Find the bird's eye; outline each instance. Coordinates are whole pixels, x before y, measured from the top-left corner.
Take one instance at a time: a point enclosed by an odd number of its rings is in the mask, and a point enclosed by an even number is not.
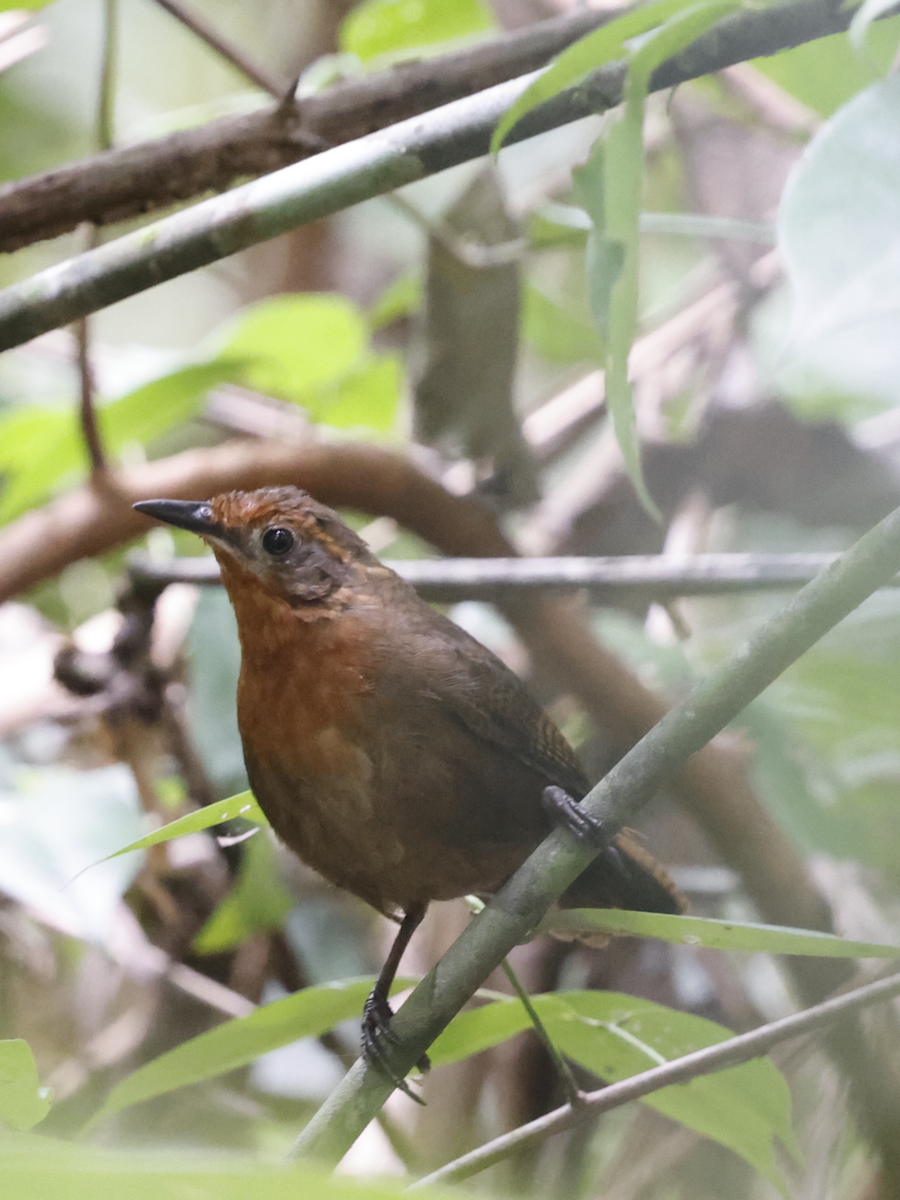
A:
[[[288,553],[293,546],[295,539],[293,534],[289,529],[282,527],[272,527],[266,530],[262,538],[263,549],[269,554],[276,557],[280,557]]]

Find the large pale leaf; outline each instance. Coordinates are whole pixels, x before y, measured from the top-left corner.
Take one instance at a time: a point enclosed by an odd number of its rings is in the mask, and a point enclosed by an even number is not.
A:
[[[123,895],[140,866],[140,858],[101,862],[88,872],[84,869],[126,842],[132,841],[144,824],[133,778],[127,767],[119,764],[94,771],[79,771],[56,767],[20,774],[16,791],[0,792],[0,892],[35,910],[43,920],[75,937],[103,943]]]
[[[900,338],[896,335],[900,318],[900,77],[894,76],[864,91],[836,114],[813,139],[785,189],[778,222],[779,244],[791,285],[794,306],[788,349],[791,368],[809,377],[805,385],[876,397],[889,404],[900,403]]]

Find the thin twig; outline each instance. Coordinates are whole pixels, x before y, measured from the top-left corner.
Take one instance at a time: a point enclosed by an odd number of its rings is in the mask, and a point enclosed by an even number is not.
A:
[[[118,0],[105,0],[102,60],[99,92],[98,96],[96,133],[98,149],[105,151],[111,150],[114,144],[116,76],[118,41]]]
[[[527,991],[522,985],[508,959],[504,958],[501,966],[518,998],[524,1007],[535,1031],[553,1062],[563,1086],[567,1099],[566,1109],[574,1109],[579,1105],[583,1095],[565,1058],[553,1041],[533,1004]]]
[[[483,1145],[412,1184],[408,1191],[438,1183],[455,1183],[474,1175],[524,1147],[571,1127],[588,1117],[594,1117],[671,1085],[687,1083],[696,1078],[761,1057],[780,1042],[813,1032],[847,1014],[900,995],[900,974],[896,974],[754,1030],[684,1056],[593,1092],[582,1094],[578,1105],[567,1104]]]
[[[190,12],[177,0],[156,0],[157,4],[168,12],[252,82],[279,101],[283,99],[287,90],[287,83],[279,80],[261,68],[245,55],[242,48],[220,34],[200,16]]]
[[[95,380],[90,358],[90,337],[87,317],[81,317],[74,324],[80,385],[80,424],[88,454],[92,477],[95,481],[106,469],[107,464],[98,424],[95,403]],[[96,133],[98,148],[107,151],[112,148],[114,139],[114,115],[118,37],[118,0],[105,0],[101,72],[97,98]],[[98,238],[96,225],[88,225],[88,244],[90,249],[95,249]]]
[[[88,317],[82,317],[75,322],[74,329],[77,346],[77,361],[80,383],[80,424],[88,454],[92,478],[95,480],[106,471],[107,464],[96,415],[94,378],[90,360]]]
[[[703,553],[684,559],[663,555],[592,557],[502,558],[457,558],[384,561],[430,602],[453,603],[468,599],[503,600],[552,590],[585,592],[595,599],[619,600],[636,595],[662,600],[685,596],[701,596],[795,589],[813,580],[837,560],[838,554],[816,553],[787,554],[753,553]],[[162,561],[134,556],[128,567],[133,580],[160,583],[186,582],[208,586],[222,583],[217,561],[210,557],[186,557]],[[900,588],[900,575],[886,582],[885,587]]]

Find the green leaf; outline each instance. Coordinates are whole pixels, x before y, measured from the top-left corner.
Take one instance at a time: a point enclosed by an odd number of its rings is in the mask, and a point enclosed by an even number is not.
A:
[[[118,850],[107,858],[113,858],[137,850],[143,850],[189,833],[197,832],[236,818],[242,818],[267,826],[267,819],[249,790],[195,811],[173,821]]]
[[[644,484],[627,361],[637,327],[638,305],[638,224],[643,173],[643,102],[646,89],[639,75],[628,74],[624,112],[612,126],[605,142],[598,140],[585,168],[577,175],[578,192],[596,225],[588,237],[587,264],[591,306],[597,331],[605,347],[605,386],[606,400],[625,466],[646,511],[659,520],[659,513]]]
[[[550,362],[572,363],[581,361],[595,363],[602,361],[602,346],[593,328],[574,313],[564,308],[536,288],[529,286],[524,291],[521,317],[523,337],[545,358]]]
[[[111,452],[116,452],[129,442],[148,444],[165,432],[195,415],[201,398],[212,388],[224,382],[239,380],[245,375],[245,364],[238,360],[221,358],[213,362],[191,364],[150,382],[115,400],[104,404],[98,409],[98,419],[105,447]]]
[[[87,464],[87,458],[78,438],[74,411],[24,406],[15,409],[0,421],[0,471],[4,476],[0,493],[0,524],[12,520],[48,494],[57,481]]]
[[[187,1085],[197,1083],[249,1064],[262,1055],[306,1037],[322,1035],[341,1022],[361,1015],[364,1003],[374,983],[373,977],[304,989],[260,1007],[246,1017],[235,1018],[186,1042],[140,1068],[116,1085],[95,1117],[95,1121],[129,1106]],[[410,987],[410,980],[396,980],[391,993]]]
[[[402,387],[403,363],[400,355],[394,352],[369,357],[353,370],[330,392],[308,406],[310,414],[314,420],[337,428],[350,429],[363,427],[387,433],[395,425]]]
[[[41,1087],[32,1050],[24,1039],[0,1040],[0,1123],[18,1131],[28,1130],[43,1120],[50,1108],[49,1090]]]
[[[628,48],[629,64],[624,89],[624,107],[619,117],[612,123],[604,140],[598,140],[586,164],[574,173],[575,190],[595,226],[589,235],[586,258],[592,314],[605,350],[605,384],[606,400],[627,471],[645,510],[657,520],[662,519],[644,483],[628,367],[628,361],[638,322],[639,235],[644,162],[643,116],[649,76],[659,63],[689,45],[719,19],[737,7],[737,0],[703,0],[685,9],[665,12],[666,20],[656,28],[645,27]],[[628,14],[633,20],[648,13],[663,14],[662,4]],[[588,37],[609,34],[619,22],[614,22]]]
[[[609,337],[611,300],[614,285],[621,276],[625,258],[625,243],[609,236],[608,232],[606,191],[607,181],[605,164],[606,146],[603,139],[597,139],[585,164],[573,171],[574,190],[590,219],[592,227],[588,235],[586,249],[586,268],[591,312],[602,349],[601,361],[605,361]]]
[[[378,330],[401,318],[409,316],[421,306],[423,294],[423,285],[421,276],[410,273],[399,276],[384,290],[369,309],[368,318],[371,329]]]
[[[666,1008],[650,1001],[615,993],[570,991],[536,996],[531,999],[554,1042],[562,1052],[607,1082],[615,1082],[732,1036],[730,1031],[708,1020]],[[641,1101],[737,1152],[777,1186],[784,1187],[775,1157],[775,1138],[782,1142],[795,1156],[800,1156],[790,1121],[790,1093],[782,1076],[768,1058],[763,1058],[679,1085],[672,1085],[646,1097]],[[455,1061],[499,1043],[531,1027],[527,1013],[518,1001],[510,998],[457,1016],[428,1052],[436,1065]]]
[[[0,1176],[5,1200],[98,1200],[105,1195],[120,1200],[297,1200],[303,1196],[321,1200],[398,1200],[408,1180],[373,1181],[332,1173],[309,1162],[273,1163],[231,1147],[228,1153],[197,1152],[181,1146],[168,1146],[165,1150],[141,1151],[78,1146],[32,1134],[21,1134],[0,1144]],[[421,1197],[448,1197],[451,1192],[423,1188]]]
[[[366,350],[368,334],[367,325],[361,313],[351,301],[335,294],[306,294],[275,297],[262,301],[244,310],[220,357],[230,360],[247,360],[245,376],[250,386],[264,393],[302,404],[313,402],[321,389],[334,387],[356,366]]]
[[[615,935],[652,937],[675,944],[697,945],[717,949],[808,956],[847,958],[868,957],[891,958],[900,957],[900,947],[847,940],[831,934],[794,928],[684,916],[606,909],[568,909],[556,912],[544,919],[536,929],[536,933],[597,931]]]
[[[754,60],[754,67],[773,79],[785,90],[820,115],[829,117],[873,81],[872,67],[880,74],[887,73],[896,55],[900,28],[900,16],[878,21],[868,29],[866,39],[866,61],[862,61],[852,48],[846,35],[841,33],[807,43],[771,56]]]
[[[273,843],[266,837],[253,836],[245,844],[238,883],[228,894],[195,938],[193,948],[202,954],[216,953],[234,948],[255,932],[281,928],[287,916],[295,906],[295,900],[279,877]]]
[[[344,20],[339,33],[339,47],[365,61],[383,54],[394,54],[416,48],[468,37],[492,31],[496,27],[491,11],[481,0],[362,0]]]
[[[729,1030],[703,1018],[679,1012],[646,1000],[613,993],[571,992],[558,994],[569,1011],[558,1015],[541,1013],[557,1046],[575,1061],[610,1083],[733,1036]],[[762,1058],[681,1084],[672,1085],[643,1098],[642,1102],[738,1153],[781,1190],[786,1190],[775,1156],[776,1138],[800,1158],[790,1119],[790,1093],[785,1080],[769,1059]]]
[[[47,496],[65,477],[87,470],[87,456],[74,404],[69,408],[18,407],[0,421],[0,471],[7,474],[0,497],[0,523],[11,520]],[[241,362],[224,358],[216,362],[189,365],[153,381],[120,398],[98,404],[97,413],[104,449],[112,456],[131,442],[148,443],[196,413],[200,398],[216,384],[241,377],[245,368]]]
[[[508,998],[457,1014],[428,1050],[433,1066],[440,1066],[454,1063],[493,1047],[526,1030],[534,1028],[529,1016],[522,1004],[516,998]],[[545,997],[532,997],[532,1001],[544,1001]],[[544,1010],[542,1006],[539,1011],[543,1018]]]
[[[871,87],[851,101],[813,138],[785,189],[778,220],[779,245],[790,282],[794,306],[787,351],[791,373],[786,380],[795,391],[815,388],[871,396],[893,405],[900,404],[900,340],[896,335],[900,306],[900,77],[894,76]]]
[[[496,155],[513,126],[528,112],[565,90],[578,84],[592,72],[604,64],[625,56],[627,42],[666,21],[686,7],[686,0],[656,0],[626,13],[575,42],[560,54],[554,61],[522,94],[506,112],[494,131],[491,142],[491,153]]]

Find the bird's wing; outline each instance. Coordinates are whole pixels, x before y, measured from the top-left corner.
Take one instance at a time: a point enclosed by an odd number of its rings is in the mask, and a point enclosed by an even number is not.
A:
[[[576,799],[580,799],[590,787],[574,751],[555,724],[531,696],[520,678],[490,651],[448,619],[440,619],[445,670],[429,678],[428,692],[437,699],[474,735],[507,751],[545,780],[561,787]]]

